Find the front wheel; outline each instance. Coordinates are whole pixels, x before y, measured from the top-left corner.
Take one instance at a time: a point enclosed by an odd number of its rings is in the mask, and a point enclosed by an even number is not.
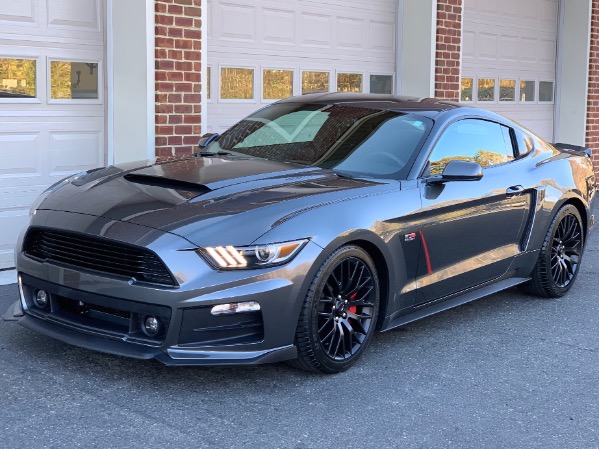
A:
[[[314,277],[300,313],[296,335],[296,343],[298,350],[298,359],[291,361],[291,365],[301,369],[327,374],[340,372],[348,368],[357,361],[372,337],[375,327],[378,310],[380,291],[380,284],[374,264],[368,253],[358,246],[348,245],[338,249],[329,256]]]
[[[534,295],[551,298],[561,297],[571,288],[577,276],[584,247],[584,236],[581,217],[576,207],[567,204],[559,210],[549,227],[530,281],[522,286],[523,290]]]

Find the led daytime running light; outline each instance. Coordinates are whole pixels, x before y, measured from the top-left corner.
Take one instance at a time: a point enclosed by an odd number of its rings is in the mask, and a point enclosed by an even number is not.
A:
[[[225,246],[207,247],[199,251],[211,264],[217,268],[226,269],[238,269],[267,267],[284,263],[291,259],[306,244],[308,240],[300,240],[296,241],[243,247]]]

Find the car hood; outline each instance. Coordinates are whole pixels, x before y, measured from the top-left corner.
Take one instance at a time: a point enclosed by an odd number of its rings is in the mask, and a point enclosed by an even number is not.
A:
[[[96,170],[56,190],[39,205],[39,210],[53,210],[97,216],[162,230],[185,238],[195,245],[222,244],[226,237],[227,244],[241,245],[250,243],[270,229],[277,220],[308,207],[316,207],[328,201],[335,201],[348,196],[347,191],[375,186],[380,183],[341,177],[330,170],[260,159],[225,157],[191,157],[161,163],[129,164]]]

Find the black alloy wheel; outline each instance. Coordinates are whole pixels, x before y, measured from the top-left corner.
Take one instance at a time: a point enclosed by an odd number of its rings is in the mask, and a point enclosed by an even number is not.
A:
[[[567,286],[572,282],[577,271],[582,251],[582,230],[578,219],[573,215],[567,215],[559,222],[551,244],[551,272],[553,280],[557,286],[563,288]]]
[[[374,264],[368,254],[362,248],[355,246],[344,246],[337,250],[327,258],[313,280],[301,312],[296,336],[299,358],[291,362],[293,366],[312,371],[324,373],[335,373],[345,370],[357,360],[370,340],[375,328],[380,292],[379,281]]]
[[[535,267],[532,274],[532,280],[522,287],[527,292],[539,296],[554,298],[563,296],[572,286],[577,276],[584,247],[584,235],[581,216],[577,209],[572,205],[567,204],[560,209],[554,218],[548,230]]]

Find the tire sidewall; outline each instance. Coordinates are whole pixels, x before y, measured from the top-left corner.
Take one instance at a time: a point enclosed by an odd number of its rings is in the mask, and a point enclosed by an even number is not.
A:
[[[565,204],[558,212],[552,222],[548,230],[542,250],[543,251],[544,265],[547,272],[547,288],[553,297],[560,297],[566,294],[573,285],[577,278],[585,247],[585,243],[584,229],[581,216],[577,208],[569,204]],[[569,215],[575,216],[579,224],[581,235],[581,250],[577,267],[572,279],[566,286],[562,287],[558,286],[552,277],[551,270],[552,243],[558,227],[564,218]]]
[[[372,338],[376,325],[379,307],[380,297],[380,285],[378,275],[374,263],[368,253],[361,248],[356,246],[343,246],[331,254],[324,263],[314,279],[306,299],[309,303],[309,328],[311,349],[319,362],[328,372],[337,372],[345,370],[355,363],[362,354]],[[331,358],[325,351],[320,341],[320,337],[318,333],[318,319],[317,312],[321,293],[327,280],[336,266],[345,259],[353,257],[359,259],[365,263],[371,272],[375,289],[373,314],[373,318],[364,341],[356,353],[346,360],[342,361],[338,361]]]

